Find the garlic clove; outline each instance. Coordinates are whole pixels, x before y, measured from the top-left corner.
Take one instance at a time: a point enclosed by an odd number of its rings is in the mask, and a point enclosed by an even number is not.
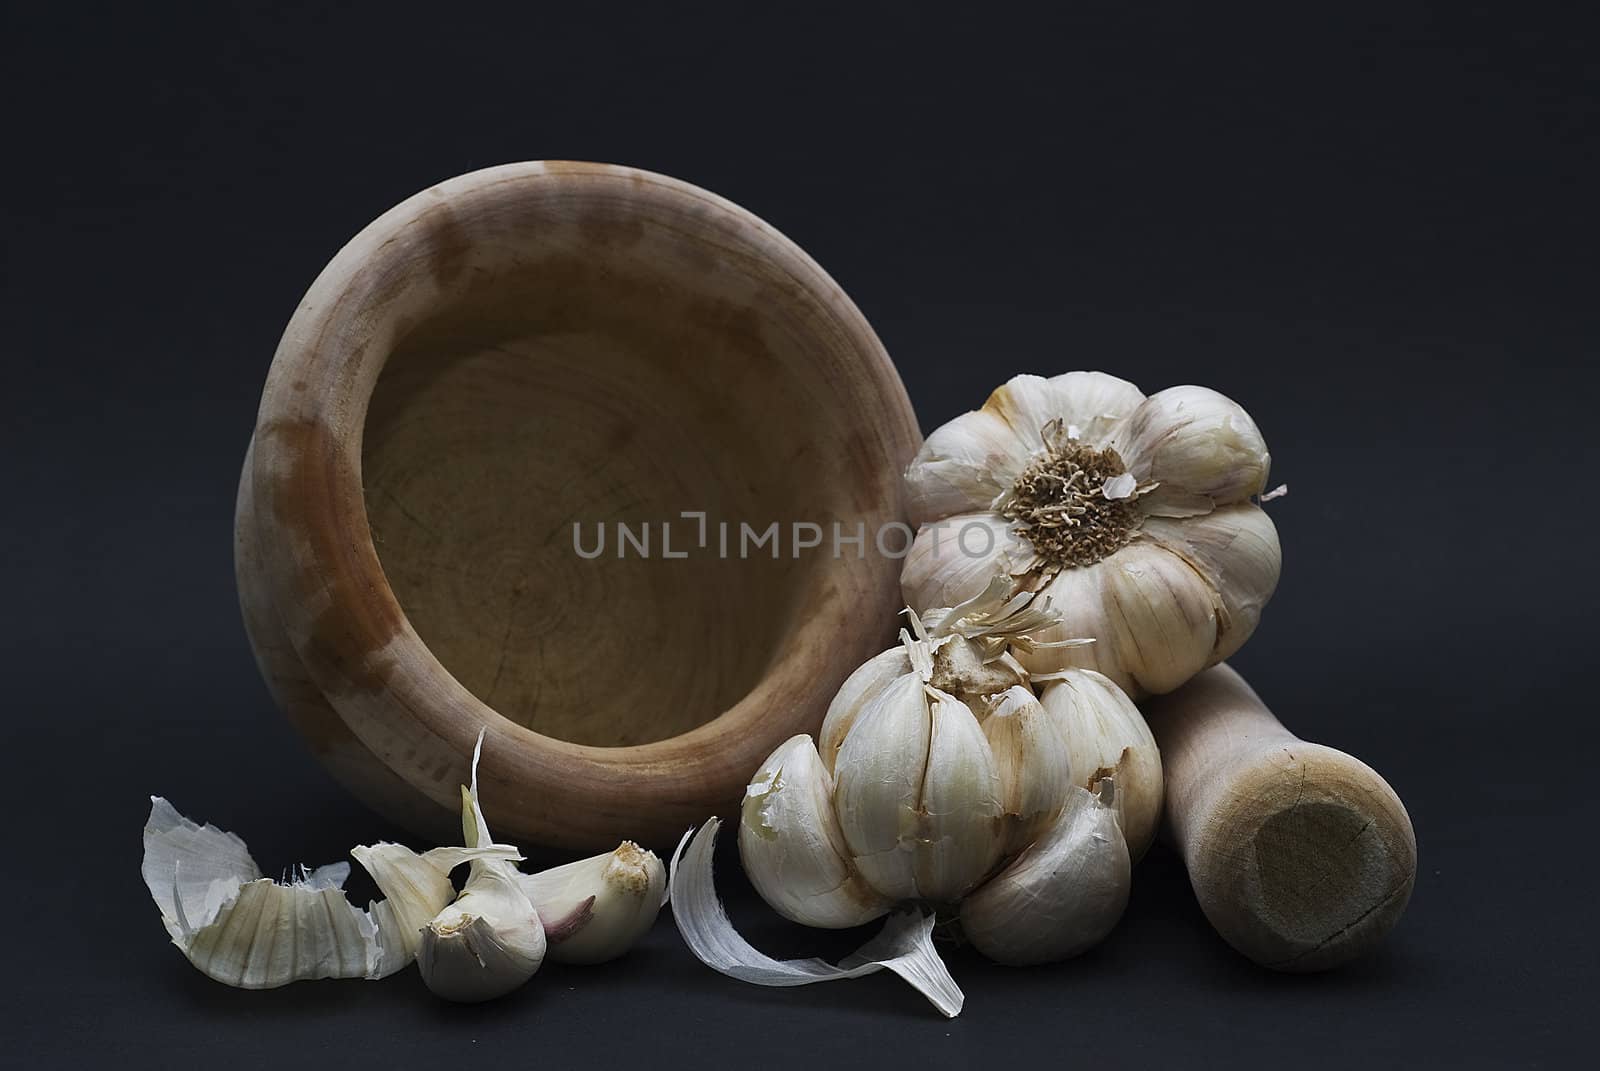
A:
[[[1027,450],[1000,414],[987,409],[966,413],[943,425],[929,436],[905,472],[907,511],[913,524],[984,508],[1013,481],[1026,462]]]
[[[1098,794],[1074,786],[1058,819],[1047,833],[992,879],[962,901],[960,908],[961,930],[976,949],[989,958],[1003,964],[1025,965],[1057,961],[1079,954],[1109,935],[1126,908],[1131,880],[1129,852],[1112,803],[1116,791],[1110,778],[1100,781]]]
[[[1090,633],[1116,647],[1126,673],[1135,684],[1137,693],[1165,693],[1178,687],[1211,664],[1217,636],[1217,596],[1195,570],[1170,551],[1149,543],[1134,543],[1106,561],[1103,576],[1109,634]]]
[[[1071,670],[1041,687],[1040,702],[1062,731],[1075,785],[1087,789],[1107,771],[1115,771],[1115,797],[1125,816],[1123,828],[1131,857],[1136,861],[1144,855],[1159,829],[1164,797],[1163,767],[1157,743],[1138,708],[1110,679],[1093,671]]]
[[[1142,529],[1143,537],[1181,557],[1208,582],[1221,606],[1216,644],[1209,661],[1213,664],[1234,655],[1254,631],[1264,608],[1275,590],[1281,572],[1281,549],[1275,525],[1264,510],[1246,502],[1220,508],[1209,514],[1182,522],[1156,517],[1146,518]]]
[[[537,969],[537,960],[542,957],[543,941],[527,942],[527,931],[509,935],[502,913],[497,912],[498,922],[486,915],[472,913],[484,909],[483,902],[473,902],[471,909],[436,920],[423,933],[418,965],[426,986],[437,997],[459,1003],[475,1003],[495,999],[521,986]]]
[[[537,971],[544,958],[547,942],[539,914],[523,890],[513,863],[499,859],[475,859],[460,896],[430,921],[423,932],[417,961],[426,986],[440,998],[461,1002],[477,1002],[492,999],[520,987]],[[492,839],[479,801],[477,771],[485,734],[480,732],[472,758],[470,787],[462,786],[463,839],[468,849],[489,844]]]
[[[830,704],[821,727],[817,749],[828,772],[832,773],[839,749],[862,710],[894,680],[911,672],[911,664],[904,645],[899,645],[872,658],[862,665],[847,678]]]
[[[376,928],[381,953],[374,977],[386,977],[414,961],[420,950],[423,929],[433,917],[455,898],[457,891],[447,875],[451,867],[417,854],[399,844],[381,843],[352,849],[351,854],[373,878],[386,899],[368,906]]]
[[[929,688],[930,735],[926,757],[926,767],[917,805],[917,834],[914,844],[917,897],[935,903],[955,902],[982,879],[1000,859],[1003,848],[1001,779],[984,733],[969,707],[951,695]]]
[[[996,576],[1021,578],[1042,563],[1032,544],[998,513],[983,511],[956,515],[921,526],[903,563],[901,582],[903,595],[909,605],[920,611],[938,607],[953,607],[984,595]]]
[[[612,851],[529,875],[518,875],[523,889],[536,908],[545,928],[549,957],[559,962],[586,964],[603,963],[623,955],[651,928],[665,901],[666,871],[659,857],[628,840]]]
[[[1234,401],[1209,388],[1191,385],[1171,387],[1148,397],[1115,431],[1110,442],[1142,485],[1153,482],[1159,485],[1139,502],[1144,511],[1162,516],[1169,501],[1179,516],[1243,500],[1266,489],[1270,458],[1263,437],[1249,414]]]
[[[1073,668],[1091,669],[1104,674],[1126,689],[1134,690],[1138,688],[1125,667],[1116,634],[1109,621],[1110,598],[1107,589],[1110,571],[1130,548],[1126,547],[1100,562],[1060,571],[1043,586],[1036,598],[1049,598],[1051,607],[1060,615],[1059,624],[1041,629],[1033,634],[1034,645],[1019,644],[1012,649],[1016,659],[1035,678]],[[1074,637],[1095,637],[1094,644],[1072,647],[1051,646]]]
[[[1029,687],[1013,686],[994,699],[981,725],[993,755],[1001,787],[1001,799],[1006,825],[1004,852],[1009,855],[1023,850],[1051,826],[1062,809],[1073,782],[1070,748],[1058,719],[1046,711]]]
[[[891,900],[917,899],[915,843],[918,832],[918,812],[928,757],[932,722],[924,683],[915,672],[894,680],[861,711],[838,753],[834,771],[834,810],[854,867],[872,889]]]
[[[855,872],[832,804],[834,781],[818,755],[810,737],[802,734],[789,739],[769,757],[748,787],[742,807],[738,838],[744,871],[765,901],[784,917],[803,925],[821,928],[842,928],[860,925],[888,913],[893,903],[879,895]]]
[[[1118,423],[1145,401],[1145,396],[1136,386],[1115,376],[1093,371],[1075,371],[1046,379],[1035,375],[1018,375],[992,393],[984,407],[1003,417],[1031,454],[1044,448],[1042,429],[1053,421],[1059,423],[1069,436],[1097,446],[1111,433]],[[1021,467],[1011,473],[1013,479]]]

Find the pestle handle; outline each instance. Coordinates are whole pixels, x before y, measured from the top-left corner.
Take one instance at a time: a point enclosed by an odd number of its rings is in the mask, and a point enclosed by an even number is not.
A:
[[[1224,664],[1209,669],[1175,692],[1147,700],[1144,711],[1160,748],[1165,774],[1167,827],[1182,855],[1199,903],[1213,926],[1237,950],[1263,966],[1286,971],[1314,971],[1334,967],[1365,954],[1381,942],[1406,908],[1416,877],[1416,841],[1406,808],[1384,779],[1364,763],[1336,749],[1300,740],[1284,728],[1239,674]]]

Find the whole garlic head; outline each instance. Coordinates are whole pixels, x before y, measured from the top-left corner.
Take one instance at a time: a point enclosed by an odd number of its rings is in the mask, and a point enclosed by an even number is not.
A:
[[[978,596],[997,575],[1008,577],[1014,590],[1047,594],[1062,617],[1057,628],[1035,635],[1044,644],[1015,653],[1030,673],[1045,674],[1069,668],[1095,669],[1132,696],[1169,691],[1238,650],[1253,631],[1279,577],[1281,554],[1275,527],[1252,498],[1265,490],[1270,457],[1257,426],[1241,407],[1217,392],[1198,386],[1173,387],[1147,397],[1129,382],[1099,372],[1073,372],[1054,377],[1017,376],[996,390],[981,409],[956,418],[931,434],[906,472],[909,512],[920,528],[902,572],[902,591],[913,609],[957,605]],[[1047,642],[1071,636],[1093,637],[1093,646],[1058,647]]]
[[[940,634],[933,636],[913,613],[912,634],[904,631],[898,659],[890,651],[866,663],[840,690],[822,733],[827,762],[807,735],[792,737],[773,753],[748,787],[738,829],[744,870],[759,893],[779,914],[805,925],[839,928],[860,925],[903,905],[929,905],[965,917],[966,902],[990,905],[981,916],[999,948],[1014,934],[993,918],[1014,906],[1021,913],[1010,925],[1038,930],[1044,948],[1078,951],[1084,934],[1110,929],[1103,912],[1127,898],[1128,851],[1118,813],[1078,784],[1070,738],[1098,725],[1082,703],[1041,704],[1018,667],[1005,663],[1004,645],[1049,620],[1047,607],[1029,607],[1025,596],[1021,606],[978,603],[929,615]],[[953,671],[972,681],[992,673],[1004,686],[969,703],[939,687]],[[1119,887],[1089,891],[1043,880],[1042,873],[1078,873]],[[1049,843],[1048,861],[1020,869],[1006,860],[1041,856],[1040,843]],[[1068,810],[1073,832],[1059,832]],[[1072,905],[1095,905],[1092,918]],[[1121,869],[1102,861],[1120,855]],[[1083,754],[1098,757],[1093,743]]]

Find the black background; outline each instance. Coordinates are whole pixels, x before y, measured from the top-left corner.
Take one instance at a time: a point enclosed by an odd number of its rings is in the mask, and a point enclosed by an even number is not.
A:
[[[546,1067],[619,1062],[761,1067],[1039,1060],[1100,1066],[1552,1064],[1591,1027],[1596,1003],[1593,566],[1600,148],[1596,35],[1574,15],[1472,5],[1198,5],[1077,3],[1061,14],[982,3],[944,18],[921,6],[625,9],[612,5],[393,5],[6,6],[4,34],[3,550],[7,876],[5,1051],[24,1065],[60,1065],[99,1053],[166,1067],[491,1060]],[[1292,495],[1271,507],[1285,546],[1285,576],[1260,632],[1235,662],[1293,729],[1364,757],[1388,777],[1412,809],[1423,863],[1411,909],[1380,955],[1346,971],[1300,979],[1257,971],[1211,934],[1166,848],[1142,863],[1126,921],[1100,950],[1062,966],[1017,972],[955,954],[968,1011],[948,1023],[888,976],[803,990],[763,990],[717,977],[684,951],[667,916],[629,960],[594,970],[548,968],[516,996],[482,1008],[438,1005],[411,972],[383,983],[307,983],[268,993],[233,992],[198,975],[168,943],[137,873],[148,793],[243,835],[266,868],[340,858],[352,844],[401,835],[351,802],[309,758],[267,700],[237,620],[229,558],[233,486],[272,349],[302,291],[338,246],[382,210],[437,180],[484,165],[534,158],[601,159],[667,172],[724,194],[775,224],[820,260],[861,306],[895,358],[926,430],[969,408],[1013,372],[1105,368],[1152,389],[1200,381],[1234,396],[1257,417]],[[721,871],[735,920],[774,954],[842,953],[854,940],[774,923],[724,855]]]

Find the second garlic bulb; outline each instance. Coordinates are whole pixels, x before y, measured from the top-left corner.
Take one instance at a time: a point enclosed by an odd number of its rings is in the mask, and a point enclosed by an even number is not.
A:
[[[1124,754],[1136,734],[1097,707],[1131,703],[1106,680],[1106,696],[1062,682],[1060,695],[1049,706],[1037,698],[1007,645],[1054,620],[1045,607],[1029,607],[1027,597],[1002,606],[982,602],[931,614],[932,635],[914,615],[901,647],[869,661],[841,689],[823,726],[821,753],[808,735],[781,744],[751,782],[741,813],[739,844],[746,873],[764,900],[786,917],[809,926],[838,928],[860,925],[905,904],[929,904],[963,919],[972,904],[974,924],[998,960],[1020,963],[1022,953],[1008,950],[1032,944],[1050,956],[1073,954],[1109,931],[1127,898],[1130,855],[1122,824],[1125,808],[1110,809],[1111,785],[1120,778],[1142,779]],[[1095,764],[1080,772],[1072,764],[1077,753]],[[1112,746],[1119,752],[1110,764],[1097,761]],[[1160,769],[1152,744],[1147,757]],[[1158,771],[1154,810],[1160,808]]]

